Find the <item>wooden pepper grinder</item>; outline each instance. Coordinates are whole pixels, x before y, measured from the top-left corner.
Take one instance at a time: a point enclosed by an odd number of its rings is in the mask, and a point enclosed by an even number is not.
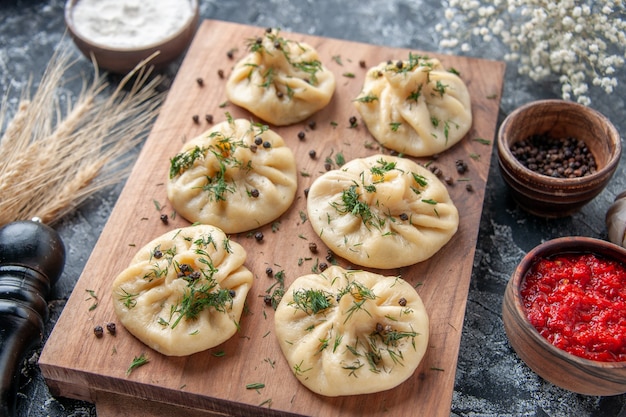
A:
[[[65,262],[65,248],[61,239],[55,230],[38,221],[14,221],[0,228],[0,417],[15,415],[16,397],[21,366],[27,354],[42,342],[44,324],[48,317],[48,307],[46,299],[51,288],[61,275]]]

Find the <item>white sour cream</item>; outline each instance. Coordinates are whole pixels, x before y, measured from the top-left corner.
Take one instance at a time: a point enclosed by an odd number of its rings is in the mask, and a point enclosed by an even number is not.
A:
[[[184,26],[194,16],[190,0],[78,0],[72,11],[72,19],[77,33],[95,43],[117,48],[134,48],[150,46],[174,34]]]

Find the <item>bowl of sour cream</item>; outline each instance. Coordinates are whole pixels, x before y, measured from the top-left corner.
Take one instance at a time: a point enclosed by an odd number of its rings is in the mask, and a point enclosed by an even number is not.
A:
[[[89,59],[93,59],[99,68],[112,72],[124,74],[135,68],[138,64],[152,56],[148,64],[160,70],[181,55],[189,45],[198,26],[199,13],[198,0],[67,0],[65,7],[65,19],[68,30],[78,49]]]

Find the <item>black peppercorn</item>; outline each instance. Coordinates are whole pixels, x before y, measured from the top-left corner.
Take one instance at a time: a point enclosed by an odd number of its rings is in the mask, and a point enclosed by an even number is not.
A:
[[[168,215],[166,214],[162,214],[160,215],[160,219],[164,224],[168,224],[169,218],[168,220]]]
[[[155,249],[153,253],[153,257],[157,259],[158,259],[162,258],[163,254],[161,250]]]
[[[197,124],[199,123],[199,116],[196,114],[195,113],[192,117],[193,122]]]
[[[116,327],[115,323],[111,322],[110,322],[106,324],[107,331],[112,335],[115,335],[116,333]]]
[[[101,338],[103,336],[104,332],[102,326],[98,325],[96,325],[93,330],[94,334],[97,338]]]
[[[214,119],[213,120],[213,115],[209,114],[206,114],[205,117],[206,122],[210,124],[212,124]]]
[[[202,78],[198,77],[196,80],[197,83],[201,88],[204,84],[204,82]]]
[[[404,307],[405,305],[406,307],[407,301],[404,297],[403,297],[398,300],[399,305]]]
[[[327,264],[323,262],[319,264],[319,269],[322,273],[323,272],[328,268],[328,264]]]
[[[401,213],[399,216],[400,219],[404,221],[408,220],[409,216],[405,213]]]
[[[255,240],[259,242],[263,240],[264,236],[262,232],[258,231],[259,232],[256,232],[254,236]]]
[[[261,145],[263,143],[263,139],[259,136],[257,136],[256,138],[255,136],[254,143],[257,145]]]
[[[235,298],[236,294],[235,290],[231,290],[233,289],[229,290],[229,294],[231,298]]]
[[[314,121],[310,121],[308,124],[309,128],[312,130],[314,130],[316,127],[316,122]]]
[[[356,127],[357,125],[357,118],[355,116],[351,116],[349,119],[350,127]]]
[[[316,156],[316,151],[314,150],[310,150],[308,153],[309,157],[312,159],[314,159]]]
[[[304,131],[299,131],[297,136],[298,136],[299,141],[300,140],[304,140],[306,135]]]
[[[273,276],[273,269],[271,267],[267,267],[265,271],[267,276],[269,277]]]
[[[255,188],[250,191],[250,195],[254,198],[260,197],[259,196],[260,194],[258,189]]]
[[[224,71],[221,69],[220,68],[217,72],[217,73],[219,77],[219,78],[223,79],[224,77]]]
[[[266,150],[267,149],[271,148],[271,143],[269,141],[265,141],[264,143],[263,141],[263,146]]]
[[[317,244],[314,242],[310,242],[308,246],[309,246],[309,250],[313,253],[317,253]]]

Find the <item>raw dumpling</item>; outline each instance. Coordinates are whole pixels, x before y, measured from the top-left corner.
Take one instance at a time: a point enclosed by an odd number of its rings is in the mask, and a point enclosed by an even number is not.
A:
[[[200,136],[187,142],[179,153],[170,162],[170,180],[167,187],[168,198],[177,212],[192,223],[212,224],[227,233],[237,233],[254,229],[275,220],[291,206],[297,189],[297,178],[295,158],[280,136],[265,126],[254,124],[244,119],[229,119],[218,124]]]
[[[206,225],[198,225],[171,231],[152,241],[138,251],[128,267],[118,275],[112,286],[112,296],[115,313],[126,329],[149,347],[165,355],[176,356],[189,355],[218,345],[232,337],[236,333],[247,295],[252,285],[253,275],[244,265],[246,253],[242,246],[229,240],[219,228]]]
[[[457,74],[444,69],[439,60],[410,54],[408,61],[384,62],[368,70],[361,93],[355,100],[355,105],[371,134],[385,147],[409,155],[418,157],[429,156],[443,152],[461,140],[472,126],[471,104],[469,92],[465,84]]]
[[[436,176],[427,169],[408,159],[382,155],[352,160],[339,169],[326,172],[315,180],[309,189],[307,204],[308,217],[314,230],[333,252],[358,265],[375,268],[395,268],[409,265],[428,259],[450,240],[457,230],[459,221],[458,211],[451,199],[446,188]]]
[[[302,121],[327,105],[332,98],[335,88],[334,74],[323,65],[316,50],[308,44],[285,39],[279,35],[279,31],[268,29],[263,36],[250,41],[248,54],[238,61],[227,81],[226,91],[229,101],[246,109],[266,122],[279,126],[289,125]]]
[[[423,303],[413,286],[399,277],[388,277],[364,271],[348,271],[336,266],[331,266],[322,273],[307,275],[297,278],[285,293],[275,312],[275,328],[280,346],[292,371],[301,383],[314,392],[326,396],[356,395],[383,391],[393,388],[412,376],[425,354],[429,337],[429,319]]]

